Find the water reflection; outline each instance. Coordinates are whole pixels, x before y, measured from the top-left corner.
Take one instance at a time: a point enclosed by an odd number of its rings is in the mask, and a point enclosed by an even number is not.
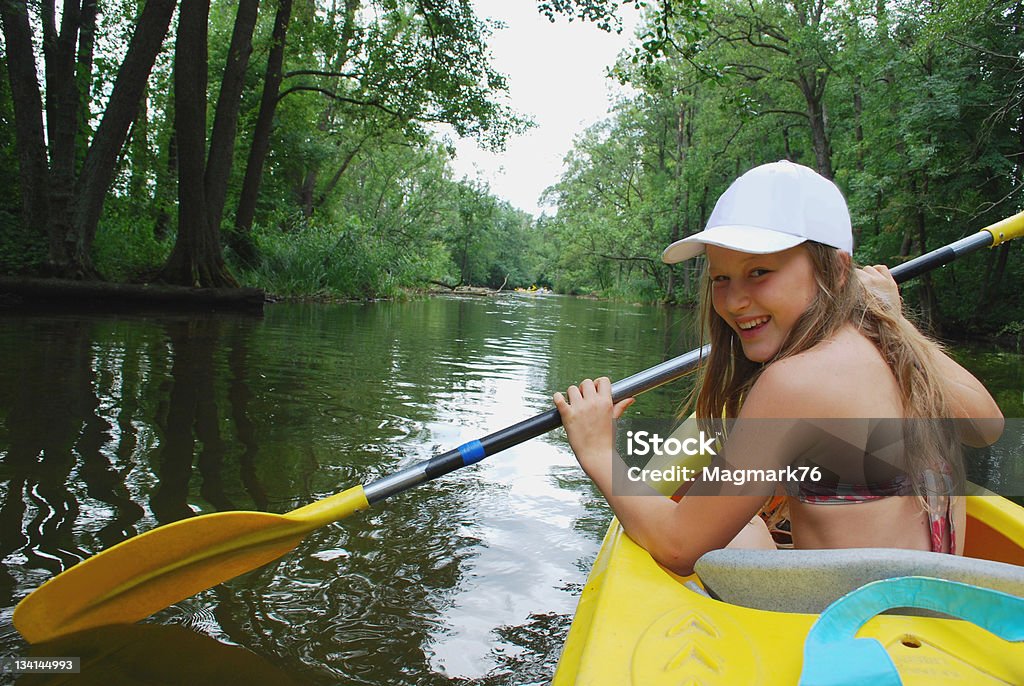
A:
[[[99,550],[163,523],[215,510],[252,509],[283,513],[357,483],[363,483],[549,408],[551,392],[587,376],[623,377],[695,346],[689,312],[568,299],[512,297],[443,298],[403,303],[273,306],[262,319],[226,316],[105,317],[84,315],[3,316],[0,340],[0,651],[22,655],[27,648],[9,624],[16,601],[62,569]],[[301,683],[427,684],[543,682],[550,676],[590,562],[607,524],[608,511],[556,432],[395,498],[367,513],[314,532],[291,555],[168,609],[154,618],[249,650]],[[645,395],[632,411],[638,416],[663,417],[675,412],[686,384]]]
[[[80,658],[80,674],[73,680],[75,684],[105,686],[112,683],[124,686],[149,686],[156,683],[177,684],[209,684],[247,686],[286,686],[297,683],[285,673],[254,653],[236,646],[228,646],[179,626],[133,625],[102,627],[32,646],[26,652],[26,657],[74,656]],[[18,679],[19,686],[56,686],[69,681],[65,675],[31,674]]]
[[[153,456],[158,483],[150,499],[150,507],[158,522],[163,524],[194,515],[195,511],[188,505],[193,467],[199,472],[199,496],[217,511],[247,509],[253,503],[258,510],[268,506],[265,491],[253,469],[258,449],[252,422],[248,417],[247,404],[250,395],[246,380],[248,324],[245,320],[222,320],[205,318],[170,321],[164,325],[173,363],[163,391],[168,401],[154,419],[159,445]],[[222,434],[233,426],[240,454],[231,462],[250,497],[243,505],[236,504],[226,490],[225,473],[229,444]],[[229,338],[222,330],[231,323]]]
[[[90,490],[109,493],[115,490],[104,475],[104,459],[97,450],[110,426],[95,413],[99,403],[94,392],[90,350],[92,327],[88,322],[74,321],[55,323],[40,322],[31,328],[18,350],[18,364],[4,366],[0,379],[0,410],[5,418],[4,475],[7,487],[0,516],[0,550],[5,556],[21,551],[28,566],[45,571],[49,577],[88,555],[76,543],[74,531],[79,513],[79,501],[69,488],[69,477],[78,466],[75,455],[81,455],[80,476]],[[4,598],[10,602],[15,583],[5,567]]]

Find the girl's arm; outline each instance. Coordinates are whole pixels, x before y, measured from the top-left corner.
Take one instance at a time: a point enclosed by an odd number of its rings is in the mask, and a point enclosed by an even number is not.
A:
[[[970,420],[958,422],[962,442],[973,447],[983,447],[994,443],[1002,433],[1004,426],[1003,416],[997,404],[982,383],[968,371],[943,352],[938,346],[932,346],[930,351],[932,363],[951,403],[955,419]],[[864,286],[887,300],[902,312],[901,302],[897,285],[886,266],[863,267],[858,274]]]
[[[962,442],[973,447],[982,447],[993,444],[998,440],[1004,429],[1004,418],[998,406],[983,384],[974,376],[936,346],[931,352],[933,361],[945,387],[946,393],[952,402],[955,418],[959,420],[957,424]]]
[[[601,491],[629,536],[650,553],[661,564],[680,575],[689,575],[697,558],[710,550],[725,547],[757,512],[765,502],[766,494],[746,495],[687,495],[678,503],[660,495],[629,495],[624,492],[625,474],[614,475],[621,462],[614,453],[613,423],[632,402],[630,398],[614,405],[611,396],[611,384],[608,378],[600,378],[596,382],[588,379],[568,389],[568,400],[560,393],[555,393],[554,402],[560,413],[572,448],[584,470]]]

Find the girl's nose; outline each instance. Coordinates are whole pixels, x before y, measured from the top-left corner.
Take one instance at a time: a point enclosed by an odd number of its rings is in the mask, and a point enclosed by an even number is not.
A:
[[[747,290],[737,283],[733,282],[728,285],[725,304],[729,314],[740,314],[750,306],[750,299]]]

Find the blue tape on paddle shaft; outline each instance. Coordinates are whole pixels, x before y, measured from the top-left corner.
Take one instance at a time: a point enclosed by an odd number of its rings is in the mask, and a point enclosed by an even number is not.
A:
[[[458,450],[462,457],[464,466],[472,465],[480,461],[486,457],[486,453],[483,445],[478,439],[458,446]]]

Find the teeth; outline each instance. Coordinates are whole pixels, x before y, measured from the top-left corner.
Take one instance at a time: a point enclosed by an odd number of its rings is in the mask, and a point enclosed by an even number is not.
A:
[[[737,323],[738,327],[743,330],[748,330],[767,322],[770,318],[766,316],[764,317],[760,317],[756,319],[747,321],[742,323]]]

